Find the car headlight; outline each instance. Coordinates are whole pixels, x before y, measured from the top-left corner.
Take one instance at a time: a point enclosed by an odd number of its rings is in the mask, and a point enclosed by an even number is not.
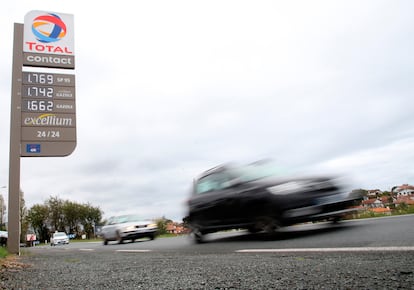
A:
[[[290,194],[290,193],[298,191],[298,190],[303,188],[303,183],[296,181],[291,181],[293,182],[289,182],[277,185],[267,188],[269,191],[271,193],[275,195],[283,195]]]
[[[135,230],[135,226],[129,226],[125,228],[125,231],[134,231]]]

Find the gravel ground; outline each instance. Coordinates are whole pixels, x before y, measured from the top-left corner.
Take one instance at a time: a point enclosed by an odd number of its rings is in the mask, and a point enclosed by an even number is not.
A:
[[[240,253],[214,254],[142,253],[76,252],[64,250],[60,251],[42,251],[34,253],[26,253],[3,265],[0,274],[0,289],[414,289],[414,252],[360,253],[335,253],[265,254]]]

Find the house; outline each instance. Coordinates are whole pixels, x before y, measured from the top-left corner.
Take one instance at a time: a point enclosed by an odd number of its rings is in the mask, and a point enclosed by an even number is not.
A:
[[[396,199],[394,197],[390,196],[383,196],[379,198],[384,205],[385,206],[387,207],[388,206],[392,205]]]
[[[383,214],[391,215],[391,209],[387,206],[385,206],[389,204],[388,196],[385,196],[381,197],[373,198],[366,200],[362,201],[362,204],[363,208],[367,209],[368,211],[376,213]]]
[[[175,234],[183,234],[187,232],[183,225],[179,223],[171,222],[166,224],[166,230],[168,233]]]
[[[401,196],[405,196],[414,195],[414,186],[408,184],[404,184],[402,185],[393,187],[391,191],[394,195],[398,197]]]
[[[409,194],[411,195],[402,196],[398,196],[394,202],[395,206],[397,207],[401,205],[402,204],[410,205],[414,205],[414,194]]]
[[[362,202],[362,206],[365,208],[385,208],[385,206],[381,199],[377,198],[372,198],[374,199],[363,200]]]
[[[375,189],[371,190],[367,190],[367,194],[368,198],[375,198],[382,195],[384,193],[379,189]]]

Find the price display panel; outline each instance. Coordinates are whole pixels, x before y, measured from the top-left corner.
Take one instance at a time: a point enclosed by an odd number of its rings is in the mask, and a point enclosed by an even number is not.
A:
[[[76,122],[75,91],[75,76],[70,74],[65,74],[38,72],[23,72],[21,91],[21,133],[22,149],[21,156],[63,156],[70,153],[76,145]]]
[[[67,74],[42,73],[40,72],[23,72],[23,84],[28,85],[42,85],[65,86],[70,86],[75,87],[75,75]]]

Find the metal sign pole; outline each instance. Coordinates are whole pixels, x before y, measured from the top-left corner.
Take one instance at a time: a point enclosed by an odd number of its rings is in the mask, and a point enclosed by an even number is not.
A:
[[[16,23],[14,25],[14,38],[12,78],[11,118],[10,133],[10,145],[9,168],[9,189],[8,212],[8,238],[7,245],[9,253],[20,255],[20,233],[21,229],[20,224],[20,150],[21,128],[21,95],[22,77],[23,55],[22,51],[23,41],[23,31],[24,25]]]
[[[20,211],[20,157],[49,156],[66,156],[72,153],[76,146],[76,117],[75,94],[75,74],[66,74],[32,71],[23,73],[23,65],[33,68],[40,67],[50,68],[75,69],[73,38],[73,15],[50,13],[39,11],[32,11],[25,15],[25,24],[14,23],[14,36],[11,109],[10,142],[9,183],[8,239],[8,251],[13,254],[20,255],[21,216]],[[54,28],[46,38],[42,29],[37,34],[31,29],[51,21]],[[49,41],[52,37],[53,41],[59,41],[59,45],[44,45],[43,40]]]

